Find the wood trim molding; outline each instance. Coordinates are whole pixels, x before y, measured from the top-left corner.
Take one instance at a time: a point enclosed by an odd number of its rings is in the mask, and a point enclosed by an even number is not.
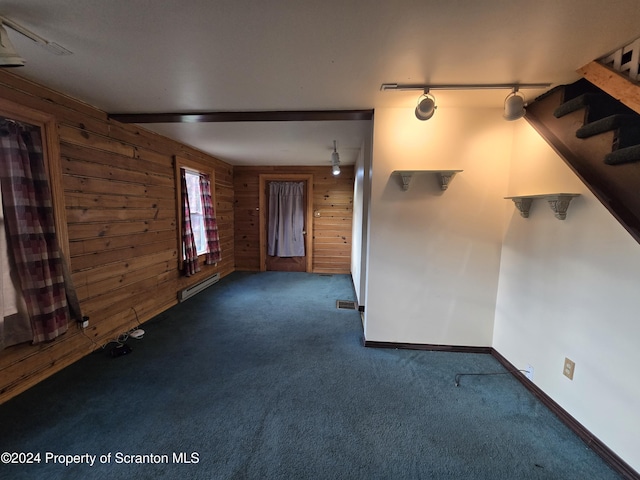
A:
[[[582,74],[587,80],[596,86],[638,113],[640,113],[640,86],[616,71],[596,61],[593,61],[579,69],[578,73]]]
[[[448,345],[426,344],[420,344],[396,342],[387,342],[369,341],[365,339],[364,342],[364,347],[379,348],[404,349],[430,351],[442,351],[462,353],[470,353],[491,354],[493,348],[489,347],[461,346]]]
[[[267,241],[266,234],[267,220],[265,215],[267,208],[265,194],[265,190],[267,182],[272,181],[306,181],[307,185],[307,201],[305,215],[305,222],[306,230],[305,241],[306,263],[306,272],[310,273],[313,269],[313,174],[298,174],[279,173],[275,174],[259,174],[259,225],[260,271],[266,271],[266,261]]]
[[[282,121],[329,121],[352,120],[371,120],[373,116],[373,110],[322,110],[320,111],[256,111],[234,112],[210,112],[176,113],[169,112],[163,113],[119,113],[109,114],[109,118],[124,123],[134,123],[138,124],[151,123],[200,123],[223,122],[259,122]]]
[[[572,416],[542,390],[532,382],[512,364],[496,350],[491,347],[491,355],[507,369],[511,372],[517,380],[550,410],[590,448],[595,452],[625,479],[634,480],[640,480],[640,474],[636,471],[616,454],[600,440],[596,437]]]

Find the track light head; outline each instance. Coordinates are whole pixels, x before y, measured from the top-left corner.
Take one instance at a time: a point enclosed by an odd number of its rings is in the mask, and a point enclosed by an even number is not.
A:
[[[336,176],[340,174],[340,164],[339,155],[337,151],[336,141],[334,139],[334,150],[331,155],[332,173],[335,177]]]
[[[415,112],[416,118],[422,121],[429,120],[434,114],[437,107],[435,104],[435,97],[428,93],[428,88],[420,98],[419,96],[417,107],[416,105]]]
[[[504,107],[504,114],[503,116],[506,120],[511,121],[516,120],[522,118],[526,114],[525,105],[525,100],[524,96],[519,92],[517,87],[514,87],[511,93],[505,98]]]
[[[0,67],[19,67],[25,65],[25,61],[19,56],[10,40],[7,32],[0,21]]]

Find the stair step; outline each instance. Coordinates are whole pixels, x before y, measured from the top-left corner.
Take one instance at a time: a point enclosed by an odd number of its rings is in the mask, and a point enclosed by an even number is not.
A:
[[[586,107],[585,124],[591,123],[612,115],[621,114],[625,114],[633,115],[634,111],[605,93],[585,93],[561,104],[554,112],[554,116],[558,118],[578,110]]]
[[[606,155],[604,161],[608,165],[618,165],[636,162],[640,161],[640,145],[635,145],[633,146],[616,150]]]
[[[612,150],[617,150],[625,148],[634,146],[640,144],[640,125],[626,125],[621,127],[617,130],[612,147]]]
[[[599,88],[584,78],[582,78],[571,84],[564,85],[563,90],[563,102],[566,102],[574,98],[587,93],[604,93]]]
[[[579,138],[586,138],[609,131],[618,129],[622,127],[640,127],[640,115],[634,114],[614,114],[584,125],[576,131],[576,136]]]
[[[553,113],[556,118],[560,118],[568,114],[586,107],[592,103],[598,98],[604,98],[606,94],[600,93],[585,93],[566,101],[557,107]]]

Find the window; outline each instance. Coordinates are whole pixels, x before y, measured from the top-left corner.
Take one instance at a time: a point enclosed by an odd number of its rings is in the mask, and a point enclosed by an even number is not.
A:
[[[201,271],[201,264],[210,265],[216,264],[221,258],[220,244],[214,206],[214,175],[213,168],[204,164],[176,157],[176,192],[178,199],[178,225],[180,252],[180,268],[187,277]]]
[[[66,274],[65,258],[68,248],[63,203],[56,201],[62,197],[61,172],[55,133],[56,129],[54,117],[0,99],[0,192],[3,197],[0,235],[4,236],[0,246],[3,273],[9,272],[9,276],[3,275],[0,279],[2,286],[0,312],[0,348],[30,339],[34,344],[55,339],[67,330],[69,321],[79,310],[79,305],[70,305],[67,298],[74,288]]]
[[[209,250],[205,232],[204,215],[202,197],[202,192],[200,184],[200,173],[189,171],[185,171],[187,192],[189,201],[190,220],[191,228],[193,233],[197,254],[199,256],[208,253]],[[183,247],[183,258],[185,258],[185,253]]]

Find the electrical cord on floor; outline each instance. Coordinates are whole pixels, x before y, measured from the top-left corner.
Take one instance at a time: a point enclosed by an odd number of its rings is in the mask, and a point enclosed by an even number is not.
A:
[[[80,330],[83,335],[90,340],[94,348],[92,349],[95,350],[100,346],[92,339],[92,338],[87,335],[84,328],[81,328]]]
[[[134,311],[134,312],[136,319],[136,320],[138,327],[141,327],[141,323],[140,323],[138,315],[136,310],[133,306],[129,308]]]
[[[478,373],[457,373],[454,378],[456,388],[460,385],[460,378],[463,376],[480,376],[501,375],[505,375],[514,373],[519,372],[528,372],[528,370],[525,369],[521,370],[509,370],[506,372],[500,372]]]
[[[123,346],[129,338],[141,339],[144,334],[143,330],[140,329],[141,325],[137,311],[134,307],[129,307],[134,313],[137,325],[137,326],[129,330],[118,335],[115,339],[105,343],[102,347],[103,350],[109,345],[113,343],[117,343],[117,347]],[[137,335],[131,335],[135,332],[143,332]]]

